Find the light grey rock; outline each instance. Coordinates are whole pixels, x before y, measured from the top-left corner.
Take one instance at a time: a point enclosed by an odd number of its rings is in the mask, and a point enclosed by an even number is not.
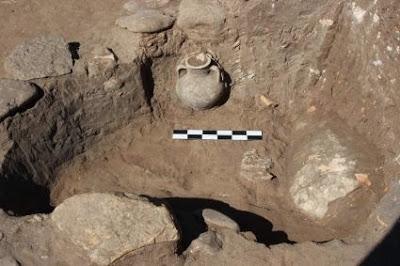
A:
[[[178,239],[178,233],[174,224],[173,219],[167,209],[163,206],[156,206],[148,202],[111,194],[93,193],[77,195],[66,200],[55,209],[51,216],[52,220],[60,232],[72,242],[85,251],[92,262],[101,265],[107,265],[124,255],[128,253],[149,245],[160,243],[171,243],[175,245]]]
[[[174,24],[175,18],[165,14],[160,11],[156,10],[148,9],[141,9],[132,15],[122,17],[116,20],[116,24],[121,27],[127,29],[132,32],[137,33],[152,33],[161,31],[169,28]]]
[[[202,253],[205,254],[210,255],[214,255],[218,253],[222,248],[223,246],[223,242],[216,232],[211,231],[207,231],[209,232],[202,233],[197,239],[193,240],[186,252],[190,254]]]
[[[185,253],[185,266],[216,265],[281,265],[285,263],[273,263],[271,256],[271,252],[269,248],[262,244],[247,240],[242,236],[232,231],[228,230],[222,235],[217,234],[214,232],[207,232],[200,235],[200,237],[192,242],[189,248]]]
[[[214,229],[221,228],[230,229],[236,232],[237,232],[241,231],[238,225],[235,221],[223,214],[219,212],[212,209],[205,209],[201,212],[205,222],[210,229]]]
[[[316,135],[309,143],[304,143],[303,147],[296,158],[303,162],[303,166],[295,173],[294,181],[290,188],[290,193],[296,205],[305,213],[315,218],[323,218],[327,212],[329,203],[345,196],[357,188],[359,185],[355,177],[355,168],[357,162],[354,155],[350,149],[340,142],[339,138],[335,133],[327,129]]]
[[[267,181],[272,179],[274,177],[269,172],[272,165],[272,159],[265,156],[262,156],[258,154],[256,149],[251,149],[253,150],[246,151],[243,156],[241,164],[240,177],[245,181],[255,184],[261,181]]]
[[[15,111],[23,105],[29,102],[36,96],[38,92],[36,88],[30,84],[22,81],[10,80],[0,80],[0,121],[6,117],[12,112]]]
[[[126,10],[130,12],[135,12],[139,10],[139,9],[143,7],[142,6],[138,1],[135,0],[131,1],[130,1],[124,4],[123,7]]]
[[[11,256],[5,256],[7,257],[0,258],[0,266],[20,266],[19,262],[14,258]]]
[[[15,79],[24,80],[63,75],[71,72],[73,64],[72,57],[68,48],[68,45],[62,37],[54,36],[42,36],[25,42],[17,46],[11,54],[6,58],[4,66],[7,72]]]
[[[89,60],[88,58],[87,70],[89,78],[102,77],[102,76],[108,78],[111,76],[117,64],[117,61],[115,56],[109,49],[101,47],[95,47],[91,53]]]
[[[192,39],[197,40],[206,40],[219,38],[224,29],[226,17],[225,10],[218,0],[182,0],[179,6],[179,14],[177,20],[177,26]]]

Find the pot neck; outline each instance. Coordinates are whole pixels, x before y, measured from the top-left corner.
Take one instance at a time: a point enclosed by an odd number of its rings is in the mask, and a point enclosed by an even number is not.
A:
[[[209,56],[205,55],[204,56],[206,60],[203,65],[191,65],[188,61],[196,56],[189,57],[184,60],[184,62],[185,66],[189,69],[197,70],[201,70],[209,68],[212,62],[211,58]]]

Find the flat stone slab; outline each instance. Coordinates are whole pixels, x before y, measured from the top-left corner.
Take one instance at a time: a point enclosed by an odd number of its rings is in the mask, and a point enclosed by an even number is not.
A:
[[[296,205],[307,214],[315,218],[323,218],[327,212],[329,203],[337,199],[344,197],[360,185],[355,177],[355,168],[357,162],[354,155],[351,150],[340,142],[337,135],[330,130],[324,130],[312,139],[309,143],[305,143],[303,148],[298,154],[297,159],[303,161],[303,166],[299,169],[295,175],[294,181],[290,189],[290,193]]]
[[[22,81],[10,80],[2,79],[0,82],[0,121],[7,117],[11,113],[30,101],[36,96],[38,92],[36,88],[30,84],[26,82]]]
[[[73,64],[72,57],[68,48],[68,45],[62,37],[56,36],[42,36],[37,38],[27,41],[17,46],[13,51],[6,59],[4,65],[5,69],[14,79],[27,80],[63,75],[71,72]]]
[[[151,9],[140,9],[132,15],[119,18],[116,22],[117,25],[123,28],[125,28],[132,32],[137,33],[152,33],[161,31],[171,27],[175,20],[175,18],[165,14],[160,11]]]
[[[178,232],[174,224],[172,216],[164,206],[156,206],[149,202],[140,199],[101,193],[91,193],[73,196],[65,201],[57,207],[51,215],[52,220],[58,229],[64,236],[86,252],[91,261],[96,264],[103,265],[107,265],[124,255],[140,248],[157,243],[174,242],[178,241]]]

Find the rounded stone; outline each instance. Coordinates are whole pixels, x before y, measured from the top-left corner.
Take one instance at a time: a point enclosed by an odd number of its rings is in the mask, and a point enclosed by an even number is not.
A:
[[[240,228],[238,224],[233,220],[227,216],[215,210],[211,209],[205,209],[202,211],[202,215],[204,219],[204,220],[208,227],[214,229],[219,228],[223,228],[232,230],[236,232],[240,232]]]
[[[161,31],[169,28],[174,24],[175,18],[165,14],[160,11],[156,10],[148,9],[140,9],[132,15],[122,17],[116,20],[116,24],[121,27],[127,29],[132,32],[139,33],[152,33]]]

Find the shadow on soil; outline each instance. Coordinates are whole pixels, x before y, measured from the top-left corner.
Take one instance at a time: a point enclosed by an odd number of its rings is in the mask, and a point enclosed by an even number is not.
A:
[[[382,266],[395,266],[400,265],[400,217],[396,224],[389,233],[380,244],[378,244],[376,248],[368,255],[360,265],[363,266],[373,266],[377,265]]]
[[[31,181],[19,178],[10,178],[0,177],[0,208],[8,212],[13,215],[17,216],[21,216],[33,214],[38,213],[49,213],[54,209],[50,206],[49,191],[46,187],[40,186],[35,184]]]
[[[287,233],[280,231],[272,231],[273,227],[272,223],[262,217],[252,213],[235,209],[223,202],[214,200],[197,198],[164,198],[160,200],[166,203],[175,215],[182,234],[182,240],[180,250],[182,252],[187,249],[191,242],[195,239],[202,233],[207,231],[207,227],[201,215],[202,209],[213,209],[224,214],[237,222],[242,232],[250,231],[257,237],[257,242],[262,243],[268,246],[271,245],[283,243],[294,243],[287,238]]]

